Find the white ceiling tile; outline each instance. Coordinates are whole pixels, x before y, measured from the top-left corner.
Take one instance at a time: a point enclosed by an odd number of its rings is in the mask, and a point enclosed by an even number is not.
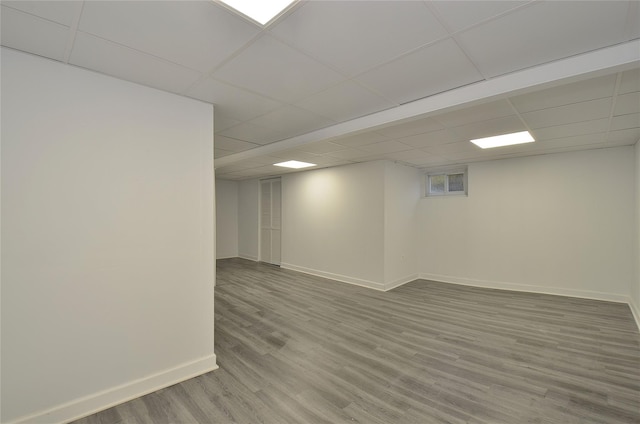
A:
[[[342,76],[316,61],[267,35],[264,35],[237,56],[220,68],[213,76],[219,79],[240,86],[246,87],[253,91],[284,102],[293,103],[303,98],[320,91],[343,80]]]
[[[219,135],[215,135],[214,140],[214,147],[230,151],[237,152],[248,150],[261,146],[258,144],[252,143],[223,136]]]
[[[324,156],[303,151],[297,148],[295,149],[288,149],[283,151],[279,151],[276,155],[284,160],[296,160],[311,163],[318,164],[322,164],[334,162],[339,160],[333,157]]]
[[[379,154],[370,154],[367,156],[360,158],[356,158],[352,159],[352,162],[358,163],[375,161],[382,160],[386,160],[388,157],[389,153],[381,153]]]
[[[614,109],[614,116],[630,114],[640,112],[640,92],[634,92],[625,94],[616,97]]]
[[[220,132],[231,127],[240,123],[240,121],[230,118],[226,117],[219,113],[217,109],[214,108],[214,128],[215,132]]]
[[[11,1],[3,0],[2,5],[15,9],[70,27],[72,24],[79,2],[75,1]]]
[[[626,31],[628,39],[635,39],[640,37],[640,4],[637,0],[629,1],[629,8],[627,22],[627,26]]]
[[[597,119],[609,117],[611,108],[612,98],[605,98],[594,100],[541,110],[521,114],[523,118],[530,128],[535,129]]]
[[[256,166],[254,163],[246,162],[238,162],[240,163],[235,163],[227,166],[219,167],[215,169],[216,173],[223,174],[242,171],[255,169],[257,167],[262,166],[260,165]]]
[[[263,156],[255,157],[251,159],[251,162],[256,164],[257,165],[272,165],[276,163],[282,162],[282,158],[275,155],[265,155]]]
[[[373,131],[369,131],[360,134],[332,139],[331,141],[338,144],[349,147],[357,147],[367,145],[384,141],[389,140],[389,138],[378,133]]]
[[[354,82],[346,81],[321,92],[306,98],[296,104],[296,105],[315,113],[328,117],[338,122],[346,121],[390,108],[397,105],[375,94]]]
[[[334,123],[334,122],[322,116],[317,115],[302,109],[292,106],[285,106],[249,121],[252,123],[263,127],[276,129],[288,138],[304,133],[310,132],[317,129],[328,126]]]
[[[615,143],[618,145],[633,145],[640,140],[640,128],[631,128],[633,129],[628,129],[612,131],[608,133],[607,138],[607,143]]]
[[[583,146],[585,148],[592,148],[597,145],[600,145],[606,142],[606,133],[594,133],[590,134],[587,134],[559,139],[531,143],[535,151],[544,152],[552,152],[556,149],[560,149]]]
[[[450,29],[454,31],[459,31],[473,25],[506,12],[527,3],[530,0],[524,0],[518,1],[514,0],[504,1],[452,1],[448,0],[444,1],[440,0],[429,2],[436,10],[439,16]]]
[[[438,165],[448,164],[449,160],[440,156],[434,155],[430,155],[426,156],[418,156],[410,158],[404,159],[398,159],[418,167],[424,167],[422,168]]]
[[[499,100],[497,101],[491,102],[458,110],[435,116],[435,119],[447,127],[452,127],[459,126],[471,123],[513,115],[515,112],[507,100]]]
[[[56,60],[63,60],[65,53],[70,28],[47,20],[45,20],[1,5],[0,38],[2,45]]]
[[[298,149],[309,153],[320,154],[324,154],[334,152],[347,149],[343,146],[331,142],[325,141],[320,142],[311,143],[300,146]]]
[[[397,140],[407,145],[418,148],[428,147],[437,145],[451,143],[458,141],[463,141],[458,136],[445,129],[441,130],[420,134],[398,139]]]
[[[318,166],[312,169],[320,169],[339,166],[351,164],[355,163],[354,162],[346,160],[334,160],[336,161],[326,163],[324,164],[318,164]],[[305,170],[303,170],[298,171],[301,172]]]
[[[528,67],[627,41],[625,29],[628,7],[628,2],[616,1],[551,1],[538,2],[458,34],[462,45],[478,65],[485,76],[493,77]]]
[[[417,1],[317,1],[307,2],[299,9],[276,26],[272,31],[278,37],[308,53],[319,60],[349,75],[354,75],[390,60],[402,54],[447,35],[446,32],[424,3]]]
[[[610,131],[629,129],[636,128],[640,128],[640,113],[626,115],[614,116],[611,121]]]
[[[199,76],[198,72],[162,60],[128,48],[84,33],[77,32],[72,53],[69,62],[75,65],[94,70],[130,81],[172,92],[180,93],[192,84]]]
[[[258,33],[257,28],[210,1],[85,1],[82,15],[79,26],[80,30],[165,59],[202,72],[207,72],[219,64]]]
[[[393,153],[413,149],[413,147],[404,144],[397,141],[385,141],[383,142],[367,145],[360,147],[360,150],[366,151],[370,154],[382,154]]]
[[[462,151],[460,152],[452,152],[441,155],[444,158],[451,161],[461,161],[465,162],[473,160],[488,160],[498,152],[478,151]]]
[[[608,97],[611,97],[614,93],[616,81],[616,74],[604,76],[559,86],[511,98],[512,103],[520,113],[544,109]]]
[[[457,142],[438,145],[422,149],[422,150],[436,155],[440,155],[447,158],[451,159],[451,155],[455,153],[480,153],[484,150],[474,144],[467,141],[460,141],[462,142]]]
[[[214,158],[219,158],[233,154],[233,153],[236,153],[232,151],[223,150],[225,149],[214,148]]]
[[[609,124],[609,119],[605,118],[592,120],[556,126],[546,127],[533,130],[531,132],[534,138],[538,141],[555,139],[583,135],[593,133],[601,133],[606,132]]]
[[[527,130],[522,121],[515,115],[483,121],[452,128],[450,130],[458,139],[467,141],[467,140],[518,132]]]
[[[207,78],[189,89],[186,93],[187,95],[216,105],[216,112],[228,117],[241,121],[249,120],[256,117],[276,109],[283,105],[281,103],[216,80],[212,78]]]
[[[262,127],[249,122],[244,122],[242,123],[219,132],[215,135],[220,135],[244,141],[246,141],[262,145],[285,139],[287,137],[280,130],[271,128]]]
[[[547,152],[554,149],[578,146],[591,146],[595,144],[599,144],[605,142],[606,133],[592,133],[556,139],[537,141],[533,143],[522,145],[524,149],[531,151],[543,152]],[[517,151],[516,146],[506,146],[515,151]]]
[[[550,154],[568,152],[583,150],[587,149],[591,149],[611,147],[604,142],[598,142],[596,143],[592,143],[573,146],[559,147],[547,147],[543,149],[538,151],[534,151],[529,154],[533,155]],[[525,155],[520,154],[511,156],[512,157],[523,156]],[[509,157],[508,155],[504,157]]]
[[[619,94],[623,94],[640,91],[640,68],[636,68],[622,73],[621,79],[621,83],[619,89]]]
[[[216,171],[220,171],[222,173],[236,172],[240,171],[253,170],[264,167],[270,167],[274,166],[274,163],[279,163],[283,159],[267,156],[267,160],[249,159],[245,160],[221,167],[216,168]],[[281,169],[276,167],[275,169]]]
[[[413,149],[411,150],[403,151],[389,154],[387,157],[392,160],[397,160],[414,164],[423,164],[437,160],[442,160],[442,158],[436,155],[424,151],[419,149]]]
[[[240,181],[244,179],[250,179],[254,174],[249,171],[240,171],[236,172],[222,173],[217,170],[215,172],[216,179],[222,179],[234,181]]]
[[[376,132],[385,136],[391,139],[398,139],[414,135],[435,131],[444,128],[439,122],[432,118],[422,118],[417,120],[407,121],[399,124],[381,128],[377,128]]]
[[[330,165],[341,162],[343,162],[346,160],[336,158],[328,155],[312,155],[308,160],[309,162],[314,163],[318,165]],[[298,156],[298,154],[294,154],[294,159],[296,159],[296,157],[301,157],[303,156]],[[303,160],[304,162],[304,159],[300,159],[298,160]]]
[[[465,85],[481,80],[482,77],[452,39],[448,39],[421,49],[387,64],[358,76],[357,80],[376,90],[386,97],[397,103],[402,104]]]
[[[351,148],[345,148],[344,150],[334,151],[326,154],[329,156],[334,157],[340,159],[348,160],[352,160],[370,155],[371,154],[362,150]]]

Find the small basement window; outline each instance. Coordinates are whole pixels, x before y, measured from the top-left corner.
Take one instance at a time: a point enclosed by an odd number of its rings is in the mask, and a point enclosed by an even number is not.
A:
[[[466,170],[457,170],[455,171],[451,171],[439,173],[429,173],[426,177],[426,196],[460,195],[467,195],[467,175]]]

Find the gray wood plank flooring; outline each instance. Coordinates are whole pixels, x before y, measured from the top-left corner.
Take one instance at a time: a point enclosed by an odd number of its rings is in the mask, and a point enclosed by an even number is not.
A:
[[[476,288],[419,280],[384,293],[240,259],[218,260],[215,308],[216,352],[220,369],[79,420],[76,424],[155,423],[399,423],[467,423],[471,424],[526,423],[640,423],[640,337],[627,304]]]

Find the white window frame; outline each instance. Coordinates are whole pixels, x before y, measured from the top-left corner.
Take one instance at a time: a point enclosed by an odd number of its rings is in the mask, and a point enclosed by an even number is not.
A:
[[[466,168],[456,168],[452,169],[442,170],[426,173],[425,178],[425,197],[431,197],[456,196],[468,196],[468,176]],[[449,191],[449,175],[463,174],[463,191]],[[436,176],[445,176],[445,187],[444,192],[431,192],[431,178]]]

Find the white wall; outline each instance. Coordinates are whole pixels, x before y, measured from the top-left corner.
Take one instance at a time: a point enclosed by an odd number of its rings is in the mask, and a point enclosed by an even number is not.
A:
[[[282,176],[282,267],[306,272],[379,289],[384,288],[384,162],[380,161],[289,174]]]
[[[210,105],[2,48],[2,164],[2,307],[2,423],[30,417],[28,421],[53,423],[65,421],[216,368],[214,350],[214,256],[213,111]]]
[[[635,259],[635,277],[631,287],[631,306],[637,323],[640,330],[640,140],[634,145],[635,153],[635,251],[634,255]]]
[[[259,221],[259,180],[256,179],[252,180],[241,181],[238,185],[238,249],[240,257],[256,261],[258,260],[258,255],[259,231],[258,227]]]
[[[235,181],[216,179],[216,259],[238,257],[238,183]]]
[[[384,280],[386,289],[414,280],[418,277],[416,259],[416,211],[421,195],[420,173],[417,169],[392,162],[385,162],[384,202]]]
[[[429,198],[421,200],[419,208],[420,236],[418,264],[424,278],[484,286],[627,301],[634,272],[634,187],[634,147],[614,148],[548,155],[471,164],[469,168],[469,197]]]

